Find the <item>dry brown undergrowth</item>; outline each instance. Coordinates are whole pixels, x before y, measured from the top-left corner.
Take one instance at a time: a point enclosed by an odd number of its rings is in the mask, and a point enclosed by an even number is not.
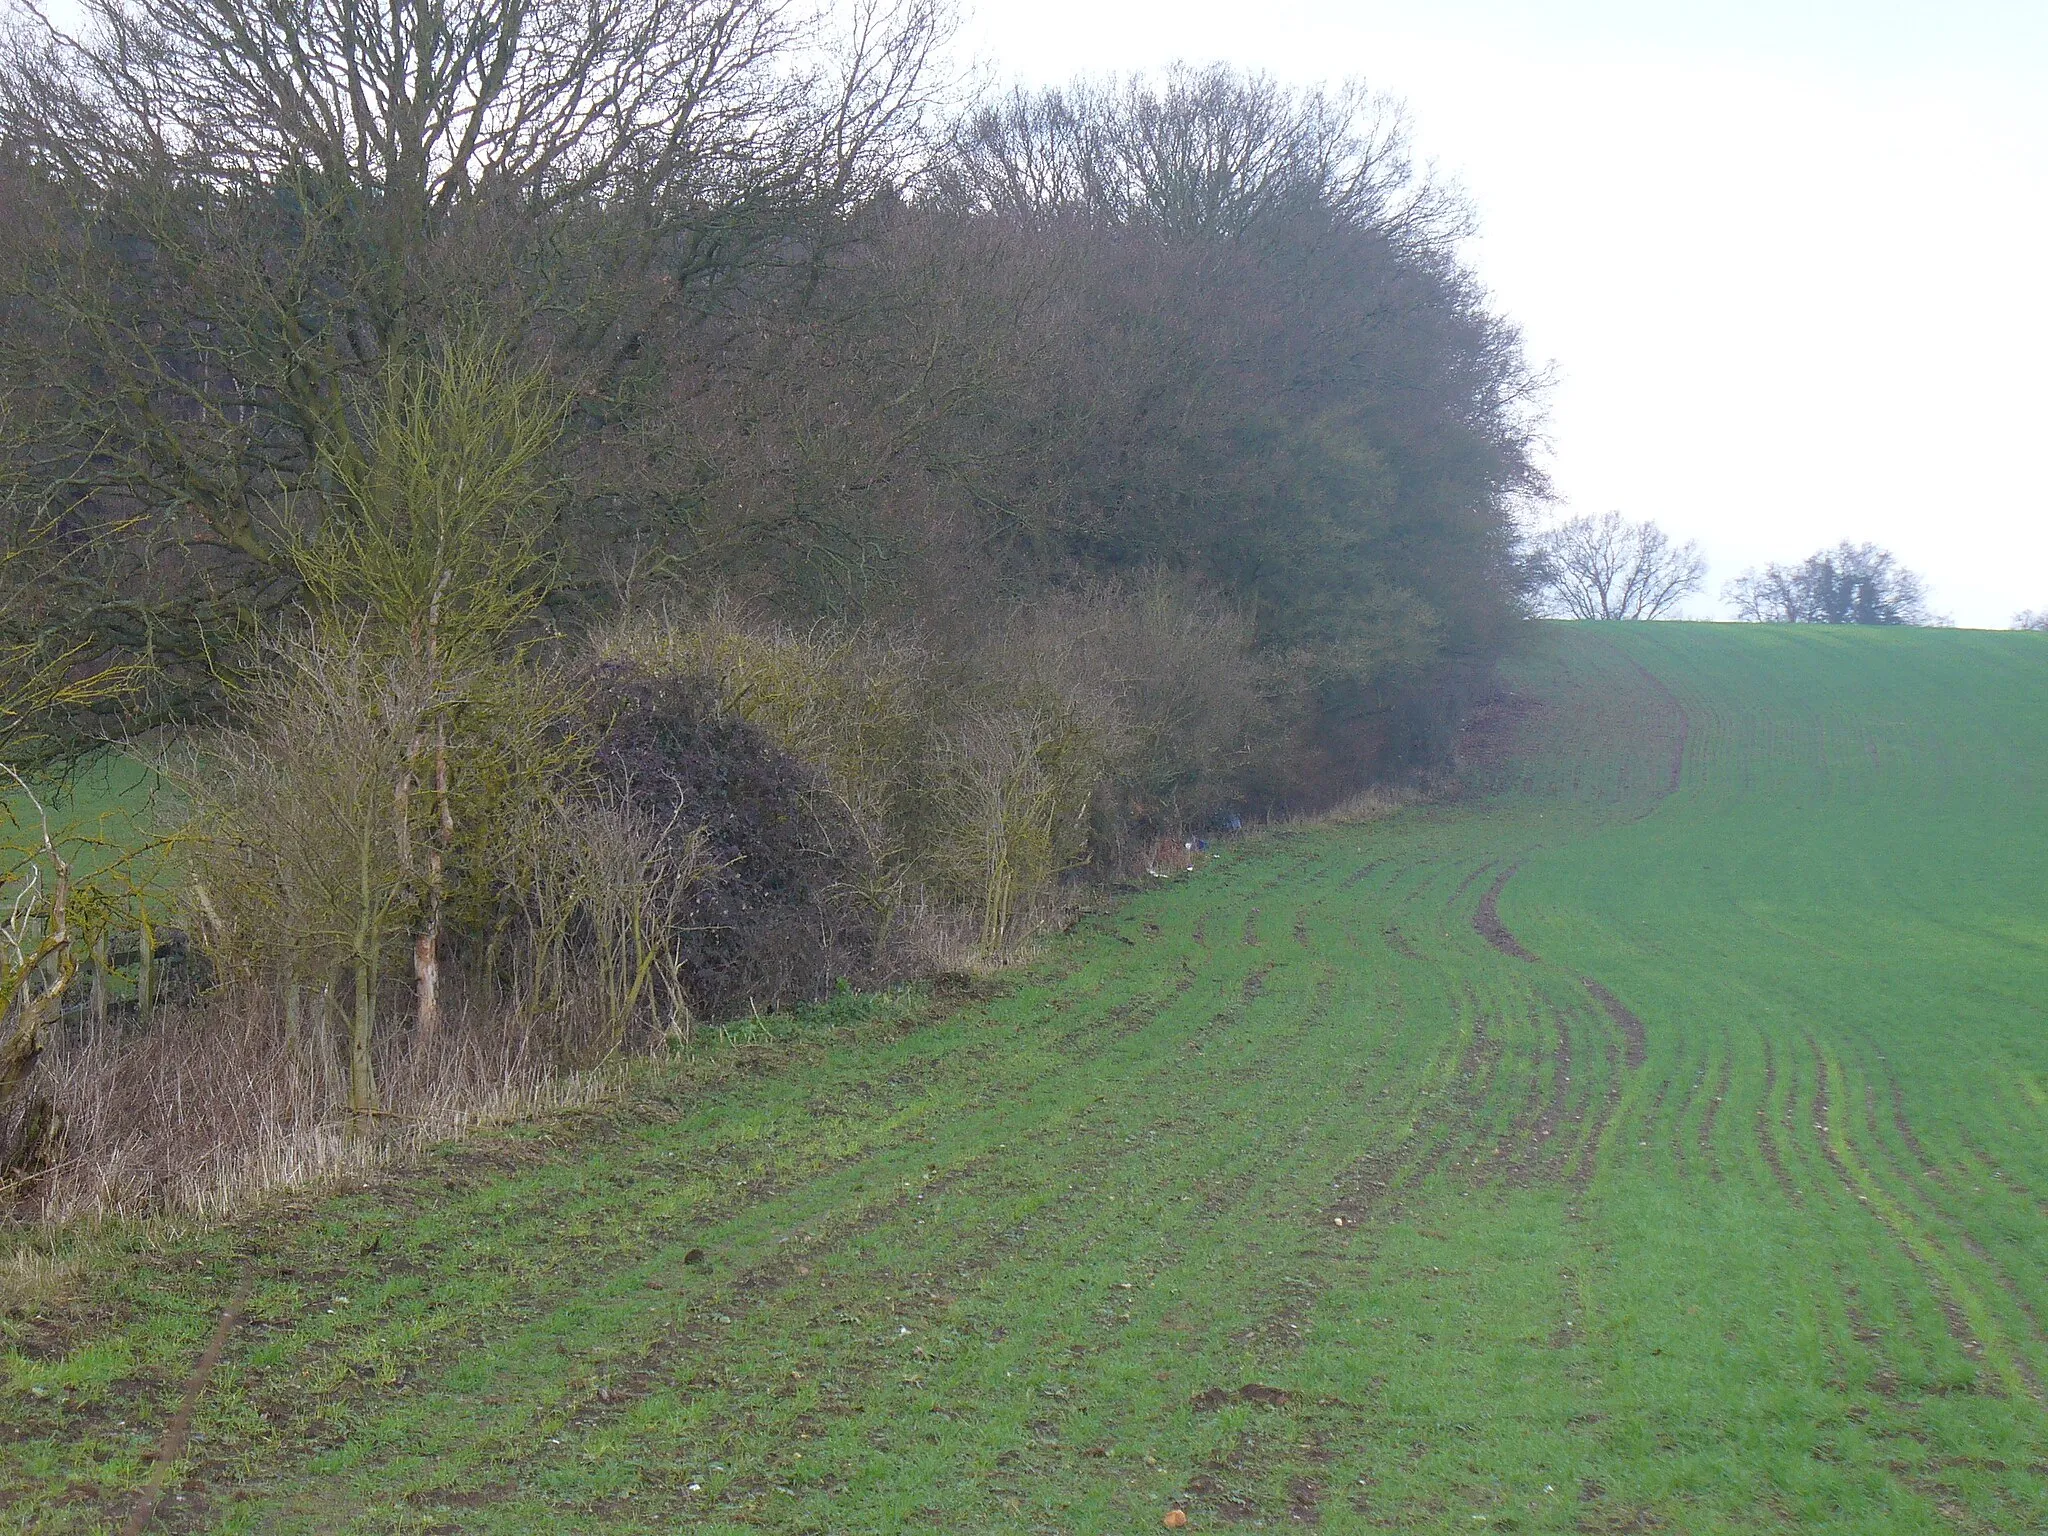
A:
[[[313,1185],[382,1165],[482,1126],[598,1101],[616,1089],[618,1060],[579,1070],[563,1067],[531,1039],[507,1030],[451,1030],[424,1048],[409,1036],[383,1043],[378,1066],[387,1105],[368,1132],[352,1127],[346,1109],[346,1061],[333,1032],[311,1031],[293,1050],[257,1003],[237,1017],[219,1006],[165,1012],[148,1032],[108,1031],[60,1041],[41,1064],[42,1078],[64,1124],[58,1159],[35,1179],[23,1212],[45,1231],[161,1217],[216,1222],[276,1189]]]

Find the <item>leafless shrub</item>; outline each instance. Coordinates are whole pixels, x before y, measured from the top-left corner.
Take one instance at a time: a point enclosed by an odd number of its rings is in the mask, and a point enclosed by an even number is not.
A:
[[[2017,630],[2031,631],[2048,633],[2048,610],[2023,610],[2014,616],[2011,627]]]
[[[304,627],[271,633],[240,700],[239,722],[202,745],[187,776],[195,809],[190,896],[195,928],[226,981],[278,987],[291,1036],[310,992],[339,997],[345,975],[352,994],[348,1104],[362,1123],[381,1110],[373,1068],[385,971],[409,949],[413,1025],[425,1045],[438,1033],[451,984],[443,963],[451,943],[472,935],[502,903],[507,848],[532,852],[525,875],[572,857],[560,806],[575,755],[559,726],[574,702],[525,656],[518,638],[546,597],[550,568],[543,546],[546,461],[561,428],[561,401],[545,380],[486,337],[458,333],[418,360],[390,360],[373,386],[347,391],[348,431],[325,436],[316,449],[328,489],[310,531],[288,542],[287,561],[304,588]],[[554,849],[511,836],[514,827],[557,833]]]
[[[598,651],[660,671],[713,677],[724,705],[821,770],[821,784],[853,819],[874,884],[859,893],[889,928],[902,913],[916,912],[923,946],[951,944],[944,908],[969,914],[968,927],[993,954],[1013,946],[1048,907],[1061,875],[1086,866],[1116,872],[1145,838],[1208,819],[1234,794],[1266,702],[1247,620],[1186,582],[1153,575],[1136,584],[1098,583],[980,618],[981,631],[963,652],[941,660],[916,633],[818,625],[804,630],[754,617],[732,602],[714,602],[696,613],[629,620],[600,638]]]
[[[978,919],[979,941],[984,952],[999,956],[1032,926],[1033,905],[1044,900],[1059,875],[1080,863],[1085,853],[1089,799],[1100,765],[1087,736],[1052,703],[973,709],[946,735],[934,765],[939,816],[930,836],[932,866],[945,890],[967,903]]]
[[[1133,585],[1098,585],[1031,605],[1013,615],[975,655],[979,695],[1057,700],[1060,713],[1088,737],[1101,777],[1091,796],[1088,860],[1109,877],[1128,872],[1135,850],[1147,840],[1206,827],[1245,792],[1247,774],[1276,747],[1269,730],[1274,713],[1268,669],[1254,651],[1252,627],[1243,615],[1199,588],[1156,573]]]
[[[61,859],[53,909],[35,872],[13,909],[13,967],[48,1006],[17,1074],[48,1125],[37,1165],[0,1173],[0,1201],[56,1222],[175,1212],[211,1218],[260,1190],[359,1169],[480,1121],[600,1090],[581,1070],[616,1060],[632,1039],[689,1033],[694,1016],[676,953],[685,905],[707,870],[697,829],[657,818],[565,770],[557,715],[572,694],[521,663],[493,668],[490,680],[359,643],[356,633],[317,623],[272,645],[273,665],[245,694],[245,722],[217,733],[170,766],[191,794],[181,904],[214,983],[179,1006],[75,1013],[63,1032],[48,1029],[85,947],[70,940]],[[421,850],[440,834],[438,818],[409,816],[406,766],[418,758],[423,726],[450,692],[487,701],[450,740],[465,867],[451,891],[495,891],[493,900],[453,902],[456,965],[443,1029],[418,1028],[416,979],[399,964],[428,893]]]
[[[269,1190],[311,1184],[364,1171],[487,1123],[600,1097],[610,1089],[604,1074],[564,1072],[551,1051],[514,1015],[470,1018],[429,1042],[391,1033],[375,1041],[375,1072],[385,1098],[375,1138],[361,1135],[344,1109],[350,1068],[345,1023],[335,1008],[312,1009],[295,1044],[284,1030],[285,1000],[273,989],[242,985],[161,1015],[150,1030],[80,1032],[45,1059],[40,1072],[67,1128],[65,1157],[32,1188],[29,1211],[48,1224],[66,1224],[165,1216],[217,1220]]]
[[[373,1115],[379,1107],[373,1060],[381,980],[419,902],[417,829],[407,815],[402,789],[426,722],[448,698],[442,681],[402,658],[369,655],[353,634],[315,631],[279,642],[277,667],[252,696],[249,725],[220,735],[187,779],[194,808],[191,899],[196,930],[228,978],[248,982],[276,977],[289,994],[312,985],[338,998],[345,971],[351,991],[348,1104],[357,1116]]]
[[[36,1171],[59,1133],[45,1102],[28,1093],[29,1080],[49,1045],[64,997],[79,964],[78,936],[74,931],[72,868],[52,837],[40,804],[36,804],[41,845],[26,856],[15,856],[0,877],[0,893],[7,901],[0,918],[0,1178]],[[27,796],[26,784],[10,769],[0,780]]]
[[[688,1042],[696,1021],[685,980],[684,930],[689,925],[691,894],[712,868],[703,828],[677,825],[686,808],[678,806],[663,823],[623,794],[600,792],[592,800],[566,808],[561,836],[575,879],[576,904],[587,943],[582,967],[600,1005],[601,1033],[583,1049],[596,1060],[608,1059],[619,1050],[635,1020],[649,1013],[661,1034]]]
[[[626,799],[577,781],[557,725],[574,692],[516,665],[496,667],[487,681],[403,655],[375,654],[350,635],[318,628],[277,644],[277,665],[252,694],[249,724],[217,735],[185,772],[194,804],[190,896],[196,928],[227,982],[276,990],[288,1037],[312,996],[348,1010],[348,1104],[361,1117],[383,1109],[374,1071],[386,998],[422,912],[435,897],[434,876],[462,899],[453,905],[473,990],[525,1030],[539,1029],[581,1061],[615,1053],[635,1020],[651,1014],[687,1028],[692,1006],[682,990],[672,945],[688,895],[707,870],[698,829],[656,820]],[[413,814],[407,791],[427,722],[453,698],[488,701],[447,744],[456,765],[449,790],[463,831],[457,869],[436,868],[427,855],[442,848],[443,821]]]
[[[494,985],[479,956],[470,985],[454,993],[445,1027],[431,1034],[393,1027],[411,1001],[403,975],[372,974],[367,1036],[350,930],[332,921],[339,899],[322,882],[337,859],[283,842],[296,831],[328,838],[318,818],[348,811],[354,778],[312,755],[304,731],[253,780],[246,759],[204,781],[226,835],[199,847],[192,900],[220,974],[212,989],[142,1020],[74,1018],[34,1060],[27,1086],[59,1131],[43,1163],[0,1183],[0,1204],[55,1224],[174,1214],[214,1220],[266,1190],[348,1175],[486,1122],[601,1096],[609,1079],[589,1069],[616,1062],[633,1036],[689,1035],[692,1019],[671,949],[675,912],[694,877],[695,837],[669,838],[624,806],[601,799],[562,802],[525,851],[530,879],[491,961],[511,983]],[[371,927],[394,878],[379,852],[372,859]],[[388,835],[389,785],[370,772],[375,814],[362,823]],[[293,817],[280,800],[296,785],[312,808]],[[300,932],[281,926],[300,917],[328,926]],[[377,1097],[366,1109],[359,1088],[366,1074]]]

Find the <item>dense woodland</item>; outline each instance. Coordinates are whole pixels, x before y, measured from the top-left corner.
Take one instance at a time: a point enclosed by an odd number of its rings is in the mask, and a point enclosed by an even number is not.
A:
[[[15,880],[42,870],[40,916],[15,936],[0,1092],[16,1178],[141,1113],[123,1072],[167,1073],[161,1042],[232,1019],[269,1097],[195,1112],[317,1127],[344,1100],[358,1123],[413,1085],[603,1060],[632,1040],[895,972],[1010,951],[1077,877],[1125,878],[1225,819],[1314,806],[1433,763],[1524,612],[1516,512],[1543,489],[1531,459],[1538,377],[1458,255],[1465,210],[1412,162],[1399,112],[1357,88],[1302,92],[1220,68],[1037,92],[968,93],[945,73],[948,15],[925,0],[861,0],[815,16],[769,0],[385,0],[372,8],[313,0],[91,0],[76,32],[11,9],[0,72],[1,733],[26,790],[113,740],[159,767],[190,815],[127,886],[54,845],[27,848]],[[160,1147],[90,1197],[117,1206],[172,1176]]]

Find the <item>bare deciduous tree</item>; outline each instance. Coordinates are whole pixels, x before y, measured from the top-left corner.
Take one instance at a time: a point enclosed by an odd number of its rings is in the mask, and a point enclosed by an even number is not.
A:
[[[1618,511],[1599,517],[1579,516],[1539,535],[1535,542],[1541,593],[1545,607],[1558,616],[1588,620],[1651,620],[1669,615],[1684,598],[1700,590],[1707,565],[1695,542],[1677,544],[1652,521],[1627,522]]]
[[[331,484],[321,465],[346,444],[352,388],[452,331],[485,327],[566,378],[609,421],[651,329],[710,309],[736,273],[776,269],[806,281],[860,208],[900,182],[929,104],[933,53],[951,22],[942,0],[864,0],[816,11],[778,0],[81,0],[79,26],[60,25],[30,0],[0,0],[0,393],[16,402],[6,464],[84,532],[115,526],[65,615],[70,631],[157,661],[203,690],[225,633],[292,600],[287,551]]]
[[[1843,543],[1831,550],[1823,550],[1792,567],[1773,564],[1746,571],[1727,585],[1723,595],[1743,621],[1755,622],[1878,625],[1935,625],[1947,622],[1929,610],[1923,579],[1901,565],[1893,553],[1873,544]]]
[[[1444,242],[1470,230],[1469,212],[1444,184],[1415,172],[1402,108],[1353,81],[1333,90],[1293,91],[1262,75],[1245,75],[1219,65],[1200,70],[1177,64],[1155,83],[1144,78],[1034,93],[1019,89],[970,113],[954,126],[934,181],[946,202],[1037,220],[1082,216],[1184,239],[1241,237],[1258,227],[1303,218],[1390,235]]]
[[[538,373],[513,367],[498,348],[457,337],[424,363],[388,367],[381,394],[357,408],[365,423],[329,466],[346,514],[330,518],[317,537],[294,548],[292,557],[316,613],[354,625],[357,641],[379,656],[401,656],[430,680],[489,677],[545,598],[549,568],[542,552],[544,467],[560,430],[561,410]],[[425,907],[414,950],[418,1032],[430,1039],[439,1028],[441,957],[451,860],[457,848],[455,775],[468,717],[496,702],[473,689],[456,689],[429,711],[394,787],[402,819],[421,793],[434,831],[424,851]]]
[[[2041,610],[2023,610],[2014,616],[2011,624],[2014,629],[2048,633],[2048,609]]]

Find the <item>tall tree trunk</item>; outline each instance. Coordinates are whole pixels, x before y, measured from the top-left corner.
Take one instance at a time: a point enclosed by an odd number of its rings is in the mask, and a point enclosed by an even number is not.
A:
[[[433,788],[436,820],[435,833],[428,852],[426,919],[414,945],[417,1041],[422,1045],[430,1044],[439,1034],[442,1014],[440,995],[440,956],[444,906],[446,855],[452,843],[453,830],[446,715],[437,707],[435,721]],[[442,601],[453,572],[445,568],[440,574],[428,610],[423,648],[429,673],[438,683],[439,620]],[[460,497],[463,483],[459,476],[455,493]]]
[[[427,1044],[437,1037],[443,1017],[440,997],[441,945],[445,899],[446,858],[452,842],[454,828],[450,790],[450,770],[445,719],[437,718],[435,728],[434,787],[437,816],[435,840],[429,851],[427,865],[428,896],[426,921],[415,942],[414,959],[417,999],[417,1031],[420,1044]]]
[[[431,911],[426,925],[415,939],[413,956],[416,992],[416,1043],[422,1046],[430,1045],[437,1036],[441,1024],[439,937],[439,913]]]
[[[155,982],[156,978],[154,929],[147,912],[146,903],[138,903],[138,914],[140,955],[138,964],[137,1001],[139,1023],[146,1028],[152,1017],[155,1001]]]
[[[371,1050],[375,1027],[377,966],[383,936],[380,899],[374,887],[374,849],[375,827],[367,817],[360,828],[357,852],[359,891],[352,959],[355,973],[355,1004],[349,1039],[349,1093],[352,1128],[358,1135],[366,1131],[378,1106]]]
[[[103,931],[93,939],[91,946],[91,960],[92,970],[88,994],[88,1017],[95,1036],[103,1033],[106,1024],[109,1002],[109,936]]]
[[[61,1160],[65,1124],[63,1114],[46,1094],[30,1094],[15,1134],[0,1151],[0,1174],[12,1190],[20,1191]]]
[[[42,942],[8,979],[9,985],[0,994],[0,1023],[12,1015],[15,1027],[0,1042],[0,1121],[4,1121],[27,1082],[59,1018],[63,995],[74,977],[76,964],[68,926],[70,867],[57,854],[46,833],[44,847],[56,871]],[[39,986],[46,970],[54,973]]]
[[[35,989],[32,981],[25,984],[14,1012],[14,1028],[0,1044],[0,1118],[10,1109],[47,1045],[51,1026],[57,1016],[61,997],[61,988]]]
[[[369,1130],[372,1118],[379,1108],[371,1050],[375,1021],[376,972],[373,954],[359,953],[355,966],[355,1004],[349,1043],[350,1110],[355,1132],[360,1136]]]

